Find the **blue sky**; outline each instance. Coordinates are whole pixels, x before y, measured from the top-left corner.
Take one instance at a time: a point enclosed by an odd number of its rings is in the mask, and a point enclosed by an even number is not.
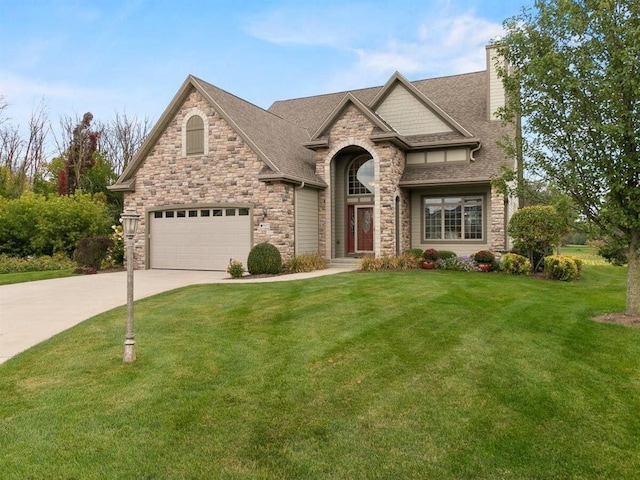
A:
[[[410,80],[475,71],[485,69],[485,44],[500,33],[503,20],[520,12],[531,0],[413,0],[313,1],[269,0],[230,1],[166,0],[0,0],[0,94],[9,105],[5,112],[11,122],[24,128],[35,106],[43,99],[54,129],[61,114],[75,116],[90,110],[98,120],[108,121],[117,112],[157,120],[189,73],[194,75],[266,109],[273,101],[384,84],[396,69]]]

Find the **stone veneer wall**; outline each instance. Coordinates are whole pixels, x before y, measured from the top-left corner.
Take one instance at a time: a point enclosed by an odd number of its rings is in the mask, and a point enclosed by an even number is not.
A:
[[[380,250],[377,254],[392,256],[396,254],[396,229],[395,200],[400,192],[398,185],[404,169],[405,163],[405,157],[403,152],[389,142],[385,142],[376,146],[380,160],[380,169],[381,175],[378,186],[379,194],[379,208],[376,208],[376,212],[379,216],[381,225],[380,228]],[[400,248],[402,251],[402,244]]]
[[[505,195],[499,194],[493,186],[491,189],[491,206],[490,245],[492,250],[497,252],[504,251],[508,248],[505,241],[506,239],[506,235],[505,224],[507,220],[505,217]]]
[[[325,179],[330,188],[320,192],[319,212],[320,216],[320,231],[319,248],[327,258],[331,258],[331,224],[342,219],[332,219],[333,191],[331,180],[332,161],[341,150],[350,146],[358,146],[368,151],[373,157],[375,164],[375,179],[376,185],[374,215],[374,248],[377,255],[395,255],[395,198],[400,195],[401,205],[401,250],[410,244],[409,208],[409,196],[397,187],[404,168],[405,157],[403,152],[389,142],[375,144],[368,139],[374,131],[374,125],[353,105],[347,107],[331,128],[329,135],[329,146],[316,150],[316,173]]]
[[[189,96],[136,173],[135,191],[124,193],[125,210],[132,209],[142,215],[135,240],[136,269],[146,267],[147,209],[153,207],[195,204],[251,206],[253,217],[253,244],[268,241],[277,246],[285,261],[294,255],[294,196],[293,187],[287,184],[262,182],[256,179],[264,164],[217,112],[194,89]],[[207,114],[208,124],[205,141],[208,141],[208,155],[184,156],[182,152],[182,127],[186,117],[195,111]],[[258,227],[261,222],[270,223],[270,231],[262,231]]]

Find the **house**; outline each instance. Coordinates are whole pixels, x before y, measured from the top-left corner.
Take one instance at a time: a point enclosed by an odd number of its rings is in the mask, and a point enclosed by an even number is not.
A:
[[[495,48],[487,46],[487,70],[411,82],[397,72],[382,86],[275,102],[267,111],[191,75],[186,79],[137,154],[111,189],[124,192],[125,207],[142,215],[135,242],[137,268],[198,269],[224,270],[232,258],[245,262],[252,245],[267,241],[277,246],[285,260],[305,252],[317,252],[329,260],[356,257],[366,254],[393,255],[410,248],[448,249],[462,255],[485,249],[500,251],[509,248],[506,225],[517,205],[491,188],[490,177],[499,174],[501,165],[515,166],[496,143],[502,136],[515,134],[513,128],[503,126],[494,113],[504,102],[504,90],[495,70]]]

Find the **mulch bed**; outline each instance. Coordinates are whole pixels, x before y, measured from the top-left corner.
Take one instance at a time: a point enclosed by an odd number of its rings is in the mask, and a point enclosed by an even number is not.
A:
[[[640,315],[632,315],[624,313],[608,313],[593,318],[593,320],[597,322],[604,323],[616,324],[629,327],[640,327]]]

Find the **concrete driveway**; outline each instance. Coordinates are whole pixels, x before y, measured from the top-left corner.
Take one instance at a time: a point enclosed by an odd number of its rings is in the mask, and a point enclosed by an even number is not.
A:
[[[0,286],[0,363],[29,348],[93,316],[126,303],[126,271],[84,276],[79,276]],[[321,276],[353,270],[355,266],[341,266],[313,272],[257,279],[231,280],[226,272],[165,270],[140,270],[134,272],[134,296],[135,300],[189,285],[224,282],[242,284],[258,282],[284,281]]]

